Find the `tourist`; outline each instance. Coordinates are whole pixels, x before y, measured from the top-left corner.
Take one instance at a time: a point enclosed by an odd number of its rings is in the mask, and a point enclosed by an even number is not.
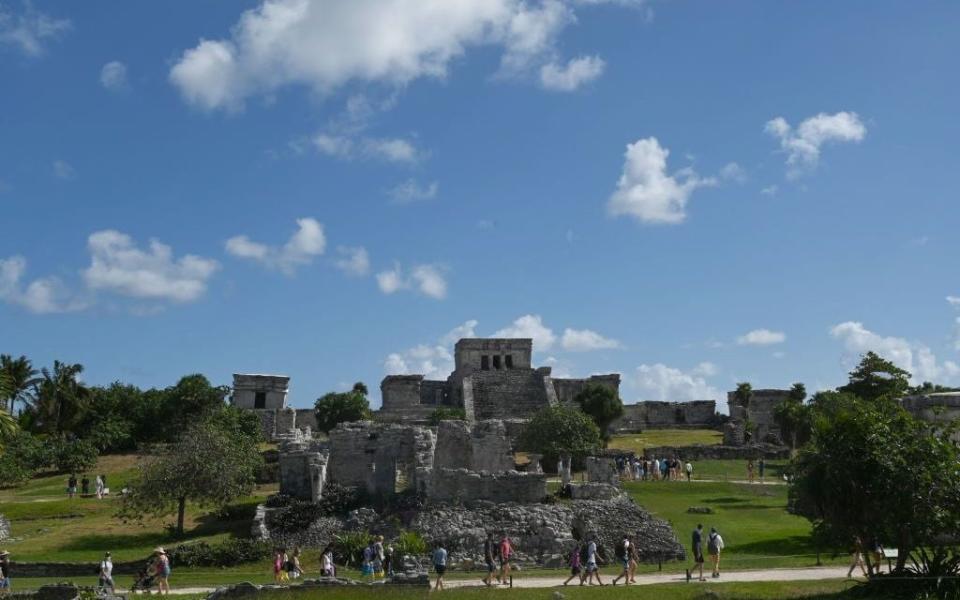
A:
[[[492,587],[492,580],[497,569],[495,565],[496,556],[498,555],[498,545],[495,540],[493,534],[488,534],[484,542],[483,549],[484,559],[487,570],[487,574],[482,580],[487,587]],[[498,583],[500,580],[499,574],[497,575]]]
[[[881,571],[881,565],[884,552],[878,537],[873,537],[871,544],[871,552],[870,556],[873,572],[875,575],[879,575]]]
[[[868,576],[863,560],[863,546],[860,537],[855,535],[853,539],[853,547],[851,552],[852,556],[852,561],[846,577],[850,578],[855,568],[859,567],[864,577]]]
[[[392,577],[394,573],[393,567],[394,549],[392,544],[388,544],[385,550],[384,555],[384,562],[383,566],[386,577]]]
[[[169,583],[169,577],[171,573],[170,560],[162,547],[157,547],[154,552],[156,559],[156,575],[158,591],[159,595],[165,593],[169,595],[170,590]]]
[[[635,538],[631,541],[629,553],[629,583],[635,583],[635,576],[639,561],[639,555],[638,553],[636,540]]]
[[[77,480],[76,475],[73,474],[68,478],[67,487],[68,498],[74,498],[77,492]]]
[[[364,548],[363,553],[362,570],[361,568],[362,576],[366,579],[372,579],[374,574],[374,563],[376,555],[375,544],[375,540],[371,537],[367,546]]]
[[[640,482],[643,478],[644,468],[643,469],[644,461],[640,459],[634,459],[635,479]]]
[[[290,579],[295,579],[300,577],[303,573],[301,564],[299,559],[301,552],[300,547],[295,547],[292,555],[286,566],[288,575]]]
[[[621,565],[622,569],[621,573],[612,581],[612,585],[616,585],[619,580],[623,578],[626,584],[630,584],[629,577],[629,564],[630,548],[631,544],[628,536],[624,535],[623,540],[615,546],[615,554]]]
[[[443,546],[442,542],[438,541],[434,550],[432,557],[433,564],[437,577],[434,589],[436,590],[440,590],[444,589],[443,582],[443,578],[445,573],[447,560],[447,551]]]
[[[666,458],[661,460],[660,465],[661,479],[665,481],[668,479],[668,462]]]
[[[508,536],[504,533],[500,542],[499,547],[500,572],[499,579],[502,585],[508,585],[510,580],[510,559],[513,550],[511,541]]]
[[[748,482],[752,484],[755,482],[754,470],[755,470],[753,459],[749,459],[747,464]]]
[[[320,568],[321,576],[326,577],[335,577],[335,568],[332,547],[328,545],[323,551],[321,555],[321,564]]]
[[[765,462],[763,457],[760,457],[758,464],[758,472],[761,485],[764,483],[765,475]]]
[[[692,477],[693,466],[692,466],[691,462],[687,461],[685,465],[685,469],[687,481],[690,482]]]
[[[0,552],[0,592],[5,594],[10,592],[12,586],[11,583],[9,552],[4,550]]]
[[[374,560],[373,562],[374,578],[384,578],[384,573],[383,565],[384,563],[384,549],[383,542],[384,538],[382,535],[378,535],[375,539],[374,548]]]
[[[99,566],[98,588],[102,591],[109,590],[110,595],[115,595],[115,590],[114,583],[112,577],[112,572],[113,566],[110,552],[106,552],[104,557]]]
[[[102,499],[105,486],[103,479],[101,475],[97,475],[95,482],[95,492],[97,499]]]
[[[719,564],[720,562],[720,554],[724,547],[724,541],[716,529],[717,528],[712,527],[708,539],[708,551],[711,557],[713,564],[713,571],[712,578],[720,578]]]
[[[704,560],[702,542],[703,544],[703,525],[699,523],[692,533],[692,550],[694,562],[694,566],[690,572],[692,577],[693,569],[699,569],[699,581],[704,581],[705,579],[703,575],[703,566]]]
[[[651,465],[653,480],[659,480],[660,468],[660,463],[658,458],[654,458]]]
[[[88,476],[84,475],[81,481],[81,497],[90,496],[90,480]]]
[[[283,556],[280,548],[276,548],[274,552],[273,561],[273,565],[274,582],[278,585],[282,583],[281,573],[284,567],[283,562]]]
[[[569,564],[571,572],[570,576],[562,583],[565,587],[569,582],[576,577],[580,579],[580,585],[584,585],[582,573],[582,559],[581,554],[582,550],[582,546],[578,543],[573,549],[569,557]]]
[[[603,584],[600,578],[598,567],[597,545],[593,534],[588,539],[587,550],[586,573],[586,577],[588,585],[593,585],[593,579],[595,578],[598,584],[602,586]]]

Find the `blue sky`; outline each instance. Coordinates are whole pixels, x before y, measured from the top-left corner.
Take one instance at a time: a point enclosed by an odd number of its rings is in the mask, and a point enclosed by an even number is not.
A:
[[[0,2],[0,352],[27,355],[42,366],[56,359],[84,363],[88,382],[164,386],[193,371],[227,384],[233,371],[290,374],[292,402],[298,406],[361,379],[375,391],[386,372],[447,373],[456,336],[523,335],[535,338],[535,361],[567,376],[620,371],[624,400],[717,398],[741,379],[766,388],[804,381],[811,390],[838,385],[859,353],[874,349],[914,372],[915,379],[960,384],[957,185],[959,4],[947,2],[796,3],[562,0],[273,0],[265,2]]]

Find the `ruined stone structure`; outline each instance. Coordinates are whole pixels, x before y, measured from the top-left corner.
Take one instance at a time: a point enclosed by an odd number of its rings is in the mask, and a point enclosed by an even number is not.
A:
[[[308,432],[317,427],[314,409],[296,409],[286,406],[290,378],[286,376],[255,374],[234,374],[231,404],[241,408],[255,411],[260,418],[262,431],[265,439],[276,440],[290,436],[294,430]]]
[[[620,433],[628,433],[639,432],[647,429],[670,428],[712,428],[717,426],[719,418],[716,412],[716,400],[699,400],[684,402],[646,401],[624,406],[624,414],[611,424],[611,430]]]
[[[410,488],[425,493],[429,491],[430,478],[433,468],[436,439],[433,432],[428,428],[363,421],[351,423],[343,423],[329,432],[329,457],[327,472],[330,480],[345,486],[362,487],[372,494],[392,494]]]
[[[905,397],[900,400],[901,405],[916,418],[932,423],[946,423],[960,418],[960,392],[942,392],[931,394]],[[953,436],[954,440],[960,442],[960,432]]]
[[[512,437],[517,428],[508,424],[527,420],[537,411],[548,406],[572,402],[576,394],[590,383],[604,385],[619,393],[620,374],[599,375],[583,379],[553,379],[550,367],[532,368],[532,340],[528,338],[463,338],[455,344],[455,369],[445,381],[427,380],[421,375],[392,375],[385,377],[381,384],[382,406],[376,416],[377,421],[425,424],[432,411],[442,407],[463,409],[469,422],[493,419],[504,420]]]
[[[751,442],[755,443],[760,442],[780,442],[780,430],[775,420],[774,415],[775,408],[781,403],[789,398],[790,390],[778,389],[754,389],[748,402],[745,407],[736,397],[735,392],[728,392],[728,402],[730,421],[737,425],[749,423],[753,426]],[[737,431],[731,431],[729,441],[733,442],[742,435]],[[727,434],[725,430],[725,443],[727,443]]]

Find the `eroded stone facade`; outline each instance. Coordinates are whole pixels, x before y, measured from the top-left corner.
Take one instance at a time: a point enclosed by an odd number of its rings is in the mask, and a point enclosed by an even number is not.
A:
[[[624,414],[611,424],[611,430],[620,433],[629,433],[661,428],[712,428],[717,426],[719,422],[715,400],[697,400],[684,402],[646,401],[624,406]]]

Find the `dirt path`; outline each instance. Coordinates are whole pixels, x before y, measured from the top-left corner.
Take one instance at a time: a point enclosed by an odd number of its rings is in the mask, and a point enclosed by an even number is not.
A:
[[[719,579],[711,579],[708,571],[705,582],[692,581],[690,585],[709,585],[713,583],[734,582],[786,581],[841,579],[846,577],[847,567],[812,567],[808,568],[785,568],[761,570],[735,571],[725,572]],[[526,577],[520,576],[513,579],[513,586],[520,588],[543,588],[562,587],[566,576],[534,577]],[[667,583],[681,583],[685,581],[685,575],[672,573],[670,574],[649,574],[636,576],[636,585],[647,585]],[[476,579],[452,579],[445,582],[446,589],[477,587],[484,587],[480,579],[481,575],[479,572]],[[171,589],[171,594],[199,594],[213,592],[215,587],[183,587]],[[604,575],[604,584],[610,585],[613,578]],[[507,590],[511,588],[502,584],[497,588]],[[575,581],[570,585],[576,585]]]

